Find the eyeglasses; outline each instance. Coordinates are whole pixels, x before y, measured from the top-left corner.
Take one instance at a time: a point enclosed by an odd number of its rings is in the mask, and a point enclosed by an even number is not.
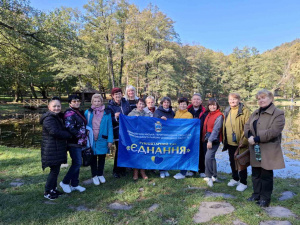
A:
[[[75,103],[80,103],[82,101],[80,100],[73,100],[70,102]]]

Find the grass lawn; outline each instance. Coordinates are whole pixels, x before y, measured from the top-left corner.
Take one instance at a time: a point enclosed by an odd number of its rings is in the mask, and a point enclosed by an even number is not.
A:
[[[246,200],[251,194],[252,187],[250,177],[248,179],[250,187],[243,193],[236,192],[235,188],[227,187],[227,183],[230,178],[229,174],[220,174],[222,182],[215,184],[213,188],[208,188],[205,182],[198,177],[176,180],[172,178],[160,179],[156,174],[150,174],[148,181],[139,180],[138,182],[132,182],[132,174],[120,179],[114,179],[111,174],[113,159],[107,159],[105,170],[106,183],[99,186],[89,185],[83,185],[88,189],[82,193],[74,192],[64,195],[52,202],[42,197],[46,178],[49,172],[49,167],[43,172],[41,168],[40,151],[35,149],[11,148],[0,146],[0,224],[158,224],[193,224],[193,219],[202,201],[217,201],[228,202],[233,205],[235,209],[233,213],[217,217],[205,224],[230,224],[237,219],[248,224],[257,225],[262,221],[273,220],[261,208]],[[282,206],[288,208],[299,217],[300,213],[299,179],[285,179],[275,178],[273,197],[271,206]],[[213,197],[205,198],[205,190],[221,193],[227,193],[237,197],[234,199],[225,199],[221,197]],[[133,209],[127,210],[110,210],[107,205],[115,202],[131,205]],[[293,199],[281,202],[277,200],[282,191],[292,191],[297,194]],[[90,168],[82,168],[80,174],[80,182],[91,178]],[[12,187],[9,183],[17,181],[25,183],[19,187]],[[284,218],[283,220],[288,220],[293,224],[300,224],[296,218]],[[160,206],[152,212],[148,211],[149,207],[156,203]],[[59,183],[68,169],[62,168],[59,178]],[[89,209],[89,211],[76,211],[79,206]],[[189,187],[197,187],[200,189],[189,189]],[[172,176],[178,171],[171,171]]]

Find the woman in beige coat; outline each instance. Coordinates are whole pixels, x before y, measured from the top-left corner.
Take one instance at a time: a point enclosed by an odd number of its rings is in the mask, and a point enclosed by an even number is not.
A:
[[[253,194],[247,201],[256,201],[262,207],[268,207],[270,203],[273,186],[273,169],[281,169],[285,167],[281,146],[281,133],[285,124],[285,119],[284,112],[275,107],[273,103],[274,95],[269,91],[264,89],[255,94],[260,108],[253,112],[244,128],[245,136],[248,140],[250,152],[250,163],[252,167]]]

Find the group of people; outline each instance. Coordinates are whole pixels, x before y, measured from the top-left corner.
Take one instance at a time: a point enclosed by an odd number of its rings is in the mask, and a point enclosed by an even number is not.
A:
[[[135,88],[129,84],[126,88],[125,99],[121,88],[113,88],[111,92],[112,97],[106,108],[100,94],[93,94],[91,101],[91,107],[83,113],[79,108],[81,103],[78,96],[72,95],[68,97],[69,107],[63,114],[61,111],[61,103],[58,97],[51,98],[48,107],[49,111],[42,116],[41,121],[43,128],[43,136],[41,152],[43,169],[50,166],[50,172],[46,181],[44,197],[51,200],[55,199],[62,194],[57,188],[57,180],[61,164],[66,163],[68,150],[73,163],[64,178],[59,184],[65,193],[76,191],[82,192],[86,189],[79,185],[79,174],[82,161],[82,150],[87,146],[91,147],[93,153],[91,164],[92,181],[96,185],[106,182],[104,175],[105,158],[114,141],[116,148],[113,170],[113,177],[118,178],[126,175],[127,168],[119,167],[117,163],[118,158],[119,118],[120,114],[131,116],[141,116],[154,117],[166,120],[179,118],[184,119],[197,119],[201,120],[199,163],[198,171],[190,171],[182,170],[173,177],[177,179],[183,179],[188,176],[192,176],[196,173],[206,181],[208,186],[212,188],[217,179],[217,164],[215,156],[221,142],[223,143],[223,151],[228,151],[229,159],[233,178],[226,184],[231,187],[236,187],[236,191],[244,191],[247,187],[247,169],[240,170],[236,165],[235,155],[240,154],[249,149],[250,153],[250,162],[252,169],[253,195],[246,200],[256,202],[262,207],[269,207],[273,186],[273,170],[284,168],[284,162],[281,147],[281,135],[285,122],[284,113],[273,104],[274,96],[270,91],[264,89],[258,92],[256,96],[259,108],[250,115],[249,109],[241,102],[241,96],[237,93],[230,93],[228,97],[229,105],[222,114],[219,104],[215,98],[209,98],[205,109],[201,95],[197,93],[192,96],[190,105],[187,98],[181,97],[178,101],[178,109],[175,114],[172,108],[172,103],[170,97],[162,97],[159,107],[155,107],[155,100],[151,95],[145,99],[137,97]],[[148,179],[145,169],[133,169],[133,181],[139,180],[139,173],[143,179]],[[161,179],[170,176],[168,171],[163,170],[159,171]]]

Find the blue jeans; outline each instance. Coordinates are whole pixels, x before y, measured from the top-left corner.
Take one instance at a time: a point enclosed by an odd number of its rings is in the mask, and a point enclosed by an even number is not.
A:
[[[72,164],[64,178],[62,182],[65,184],[70,184],[71,182],[71,186],[75,187],[78,186],[79,182],[79,175],[80,169],[82,162],[82,148],[80,147],[70,147],[69,149],[69,153],[72,160]]]

